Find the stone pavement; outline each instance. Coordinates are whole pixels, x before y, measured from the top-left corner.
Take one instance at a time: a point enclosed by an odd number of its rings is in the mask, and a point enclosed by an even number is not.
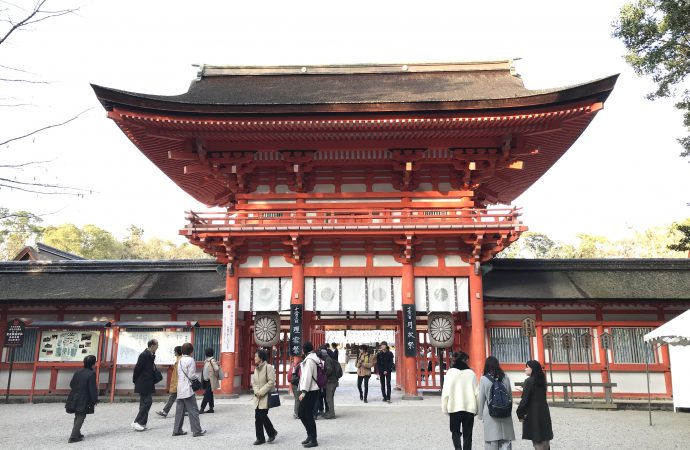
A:
[[[96,408],[96,414],[88,416],[82,431],[87,438],[82,443],[66,444],[74,417],[65,413],[63,404],[20,404],[0,405],[1,424],[0,449],[68,448],[129,449],[141,448],[160,449],[193,448],[270,448],[300,449],[300,443],[306,436],[300,421],[292,418],[292,401],[286,395],[282,397],[283,406],[270,411],[269,415],[279,433],[275,443],[257,447],[251,445],[255,438],[251,397],[243,394],[239,399],[220,399],[216,401],[215,414],[201,415],[202,427],[208,431],[207,436],[195,438],[190,435],[172,438],[173,418],[163,419],[153,413],[163,405],[155,403],[149,419],[150,431],[133,432],[129,426],[137,412],[137,403],[101,403]],[[440,411],[440,397],[432,396],[420,401],[401,401],[399,392],[394,392],[392,404],[382,403],[378,382],[372,376],[370,386],[370,404],[360,403],[352,375],[345,376],[336,398],[337,420],[317,420],[320,447],[336,449],[452,449],[447,417]],[[597,411],[574,409],[551,408],[555,436],[552,449],[690,449],[690,413],[653,412],[654,426],[649,428],[647,411]],[[482,422],[476,420],[473,436],[475,449],[482,449]],[[531,449],[531,443],[520,440],[520,425],[515,418],[514,423],[518,439],[513,444],[513,449]],[[187,420],[184,429],[190,431]]]

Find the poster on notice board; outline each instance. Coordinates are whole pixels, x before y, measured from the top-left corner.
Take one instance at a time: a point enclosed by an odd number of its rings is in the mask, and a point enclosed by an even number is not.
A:
[[[65,330],[61,331],[49,330],[44,330],[41,334],[39,357],[39,361],[44,362],[81,362],[87,356],[93,355],[97,357],[100,331],[78,330]]]
[[[174,346],[181,346],[187,342],[192,343],[192,335],[191,331],[128,331],[122,330],[119,334],[117,357],[117,365],[132,365],[136,364],[139,354],[147,348],[147,344],[149,340],[154,339],[158,341],[159,346],[156,352],[155,364],[160,365],[171,365],[175,363],[174,350]]]

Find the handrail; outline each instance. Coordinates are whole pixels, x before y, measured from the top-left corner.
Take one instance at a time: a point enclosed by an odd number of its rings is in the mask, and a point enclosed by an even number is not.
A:
[[[287,226],[341,225],[421,225],[436,224],[485,226],[494,225],[520,225],[518,218],[521,214],[519,208],[494,209],[428,208],[420,209],[410,208],[408,209],[364,209],[300,210],[248,211],[213,212],[189,212],[187,217],[190,223],[184,228],[188,230],[215,228],[238,227]]]

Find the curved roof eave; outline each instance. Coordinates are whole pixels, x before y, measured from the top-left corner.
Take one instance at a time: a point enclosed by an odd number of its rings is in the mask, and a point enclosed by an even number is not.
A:
[[[389,101],[382,99],[367,101],[363,99],[352,101],[338,101],[314,103],[284,102],[262,103],[199,102],[188,92],[180,95],[170,96],[143,94],[114,89],[92,84],[94,92],[105,109],[109,111],[118,108],[173,114],[226,115],[269,115],[292,114],[385,113],[460,111],[496,111],[540,107],[570,103],[587,99],[605,101],[613,89],[619,74],[579,84],[558,88],[540,90],[524,90],[516,96],[497,98],[473,98],[467,99],[451,98],[444,100],[408,101]]]

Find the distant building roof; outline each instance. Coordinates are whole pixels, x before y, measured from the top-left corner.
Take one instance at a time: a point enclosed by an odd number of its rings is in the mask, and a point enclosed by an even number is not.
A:
[[[47,303],[55,302],[66,303],[133,301],[181,301],[222,300],[225,294],[225,278],[216,272],[217,263],[213,261],[181,260],[170,261],[59,261],[8,262],[0,263],[0,303],[6,302]]]
[[[214,261],[180,260],[176,261],[113,261],[7,262],[0,263],[0,303],[100,303],[162,301],[221,301],[225,294],[224,271],[217,271],[218,265]],[[690,302],[690,259],[559,260],[543,260],[495,259],[491,264],[492,270],[484,276],[484,297],[487,302],[547,302],[592,300],[637,302],[641,301]]]
[[[14,257],[13,261],[48,261],[71,260],[82,260],[86,259],[77,255],[67,252],[58,249],[39,242],[37,242],[36,247],[26,246]]]
[[[566,103],[596,94],[604,102],[613,88],[618,75],[567,87],[529,91],[515,72],[512,59],[497,61],[452,63],[304,66],[223,66],[201,65],[197,79],[192,82],[187,92],[179,95],[167,96],[135,93],[93,85],[95,93],[107,111],[119,107],[147,110],[187,113],[258,113],[423,111],[496,109]]]
[[[680,300],[690,301],[690,259],[588,259],[572,260],[494,259],[491,263],[491,271],[484,276],[484,298],[488,301],[521,301],[598,300],[644,300],[657,301]]]

